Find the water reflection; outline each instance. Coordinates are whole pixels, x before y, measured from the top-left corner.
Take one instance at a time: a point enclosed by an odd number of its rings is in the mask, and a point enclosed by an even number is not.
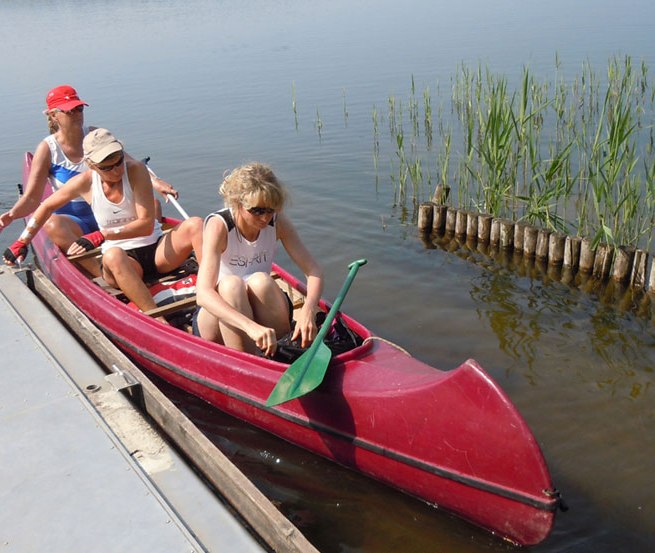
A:
[[[647,295],[635,293],[612,281],[603,284],[584,276],[568,276],[569,285],[562,282],[562,270],[514,253],[446,236],[430,240],[430,247],[439,247],[487,269],[470,279],[469,291],[480,319],[486,322],[497,338],[499,350],[517,362],[514,366],[531,385],[536,385],[542,370],[570,371],[574,367],[589,366],[578,373],[580,383],[592,383],[612,396],[628,397],[634,400],[642,398],[653,384],[655,331],[650,321],[635,314],[638,310],[649,313]],[[549,359],[548,367],[544,366],[544,359]]]
[[[276,506],[288,519],[292,521],[321,553],[424,553],[430,551],[469,553],[484,551],[499,553],[511,551],[515,548],[484,531],[420,501],[416,500],[379,483],[287,443],[271,435],[215,409],[203,401],[153,377],[154,381],[174,402]]]

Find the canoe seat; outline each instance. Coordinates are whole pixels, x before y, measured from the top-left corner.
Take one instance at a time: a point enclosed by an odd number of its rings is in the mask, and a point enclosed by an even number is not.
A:
[[[100,246],[96,248],[92,249],[79,254],[68,256],[68,259],[73,262],[78,262],[86,259],[100,257],[101,255],[101,251]]]
[[[291,300],[294,310],[301,308],[304,304],[305,300],[305,296],[297,290],[291,286],[291,284],[281,278],[279,274],[274,271],[271,272],[271,276],[282,290],[282,291],[286,293]]]
[[[183,309],[192,308],[196,306],[196,297],[195,295],[158,307],[144,312],[144,314],[154,317],[167,316],[171,315]]]
[[[99,276],[92,279],[93,282],[99,286],[106,292],[112,296],[116,297],[124,295],[122,290],[115,288],[111,286],[105,281],[103,277]]]

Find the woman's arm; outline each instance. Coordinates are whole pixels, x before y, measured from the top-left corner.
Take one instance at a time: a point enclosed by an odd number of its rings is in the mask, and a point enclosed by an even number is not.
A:
[[[90,174],[88,171],[70,179],[65,186],[56,191],[39,205],[28,222],[25,229],[20,236],[5,252],[4,257],[5,263],[12,265],[17,261],[21,261],[27,251],[26,247],[43,226],[53,212],[77,197],[85,194],[90,186]]]
[[[128,179],[133,191],[133,197],[135,204],[135,210],[137,218],[121,227],[113,229],[107,230],[107,237],[115,240],[133,238],[150,235],[153,231],[155,222],[154,197],[149,174],[144,164],[138,161],[131,160],[126,162],[126,169],[128,173]]]
[[[33,159],[29,178],[22,195],[16,202],[13,207],[0,216],[0,231],[16,219],[21,218],[34,211],[41,201],[49,173],[51,161],[51,154],[48,144],[43,140],[37,147]]]
[[[316,335],[317,329],[315,322],[315,314],[318,309],[318,305],[323,289],[323,270],[306,247],[290,220],[285,214],[280,213],[276,222],[277,234],[285,249],[291,258],[305,274],[307,283],[307,297],[299,315],[292,339],[301,338],[301,347],[306,347],[312,342]]]
[[[151,182],[153,189],[163,196],[166,202],[168,202],[168,194],[172,195],[173,197],[177,199],[179,195],[178,191],[169,183],[163,179],[160,178],[146,165],[147,170],[150,176]],[[131,161],[136,161],[131,155],[126,152],[124,152],[126,160]]]

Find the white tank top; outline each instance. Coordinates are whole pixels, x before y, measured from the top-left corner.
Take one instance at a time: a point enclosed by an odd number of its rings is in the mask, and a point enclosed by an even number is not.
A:
[[[274,216],[269,224],[261,230],[256,240],[251,242],[245,239],[238,231],[234,222],[233,214],[230,209],[225,208],[206,217],[205,225],[210,217],[218,216],[225,225],[228,231],[226,248],[221,257],[218,280],[227,275],[234,275],[239,276],[245,280],[254,273],[259,272],[271,273],[274,254],[277,249],[277,240],[275,223],[276,217]]]
[[[100,176],[97,172],[92,171],[92,201],[91,206],[99,228],[108,230],[126,225],[128,223],[137,219],[135,204],[133,197],[133,191],[128,178],[127,166],[125,166],[122,182],[123,188],[123,199],[118,203],[114,203],[108,200],[103,191]],[[163,234],[159,221],[155,220],[153,232],[148,236],[118,240],[107,239],[102,245],[101,249],[103,253],[111,247],[119,247],[125,250],[129,250],[155,243]]]
[[[83,160],[76,164],[66,157],[61,147],[55,138],[54,133],[44,138],[49,147],[51,160],[49,173],[52,176],[51,181],[54,189],[57,190],[67,183],[69,179],[89,169]],[[71,201],[85,201],[80,196]],[[88,131],[88,128],[84,126],[83,130],[85,135]]]

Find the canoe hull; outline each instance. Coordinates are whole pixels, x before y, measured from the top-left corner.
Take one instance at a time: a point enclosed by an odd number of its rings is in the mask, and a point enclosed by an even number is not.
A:
[[[550,533],[558,503],[543,455],[529,428],[506,395],[473,359],[455,369],[444,373],[375,338],[363,325],[344,315],[347,324],[365,340],[364,345],[334,358],[321,385],[315,392],[275,407],[266,407],[266,400],[287,365],[231,350],[161,324],[123,304],[86,278],[42,232],[37,235],[32,244],[39,266],[52,282],[133,360],[170,383],[203,399],[220,409],[302,447],[454,513],[515,543],[530,545],[541,542]],[[302,285],[283,269],[275,267],[284,279],[302,290]],[[30,159],[29,154],[24,165],[27,177]]]

